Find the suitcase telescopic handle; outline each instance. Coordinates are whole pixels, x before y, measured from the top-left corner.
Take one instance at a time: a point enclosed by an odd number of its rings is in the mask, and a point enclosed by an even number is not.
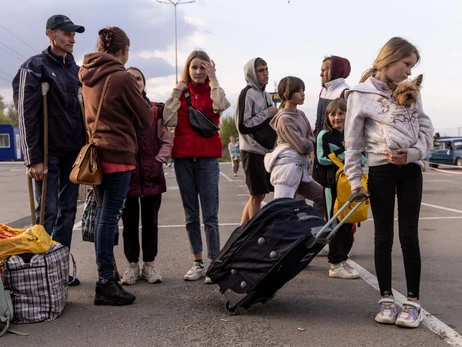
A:
[[[360,201],[366,197],[363,193],[359,192],[355,192],[350,195],[347,201],[332,217],[315,235],[316,240],[325,235],[325,231],[330,228],[334,221],[336,221],[338,216],[349,206],[352,202],[359,201],[349,213],[337,224],[335,228],[331,230],[326,238],[328,241],[332,238],[335,233],[344,223],[361,205],[364,201]],[[370,197],[370,193],[369,194]]]

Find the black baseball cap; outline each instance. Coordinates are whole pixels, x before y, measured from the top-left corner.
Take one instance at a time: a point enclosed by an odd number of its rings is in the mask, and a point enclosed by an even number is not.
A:
[[[75,25],[67,16],[58,14],[59,15],[55,15],[51,16],[47,21],[46,26],[47,31],[49,29],[51,30],[58,29],[62,30],[66,32],[73,32],[82,33],[86,30],[85,29],[84,27],[79,25]]]

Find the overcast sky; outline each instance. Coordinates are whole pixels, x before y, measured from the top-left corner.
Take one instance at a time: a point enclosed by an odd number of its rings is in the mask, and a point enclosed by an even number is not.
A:
[[[243,66],[251,58],[261,56],[269,63],[270,80],[267,90],[273,92],[274,86],[283,76],[294,75],[303,79],[306,86],[306,100],[303,109],[313,124],[320,86],[320,66],[324,57],[332,54],[349,58],[353,70],[347,81],[350,85],[357,84],[363,71],[370,68],[380,48],[393,36],[400,36],[409,40],[420,49],[422,61],[413,71],[413,77],[423,72],[424,78],[422,94],[425,111],[432,119],[436,130],[449,135],[462,135],[462,88],[462,20],[462,0],[391,0],[387,1],[359,0],[344,1],[278,0],[197,0],[193,4],[177,5],[178,45],[178,64],[180,73],[187,56],[195,48],[205,49],[217,65],[217,76],[229,99],[234,105],[240,90],[244,87]],[[149,0],[81,0],[77,1],[35,0],[2,1],[0,16],[0,92],[7,102],[12,102],[11,81],[23,61],[46,48],[49,43],[44,31],[47,18],[54,14],[66,14],[75,23],[86,27],[84,34],[76,34],[75,59],[79,65],[84,55],[95,50],[98,30],[106,26],[118,26],[125,30],[131,41],[130,56],[127,66],[138,66],[148,78],[147,93],[152,100],[165,102],[175,84],[174,33],[174,7]],[[224,113],[233,114],[230,109]]]

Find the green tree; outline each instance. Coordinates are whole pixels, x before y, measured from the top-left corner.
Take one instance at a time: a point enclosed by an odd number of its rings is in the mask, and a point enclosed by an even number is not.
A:
[[[18,125],[18,118],[17,111],[13,104],[9,104],[8,107],[7,116],[9,117],[12,122],[11,124],[16,125]]]
[[[13,121],[6,115],[5,115],[3,111],[0,110],[0,124],[10,124],[14,125]]]
[[[18,124],[16,111],[13,105],[9,105],[7,106],[4,101],[4,97],[0,94],[0,124],[7,124],[16,125]]]
[[[223,144],[223,156],[222,161],[231,161],[228,150],[229,138],[232,135],[238,138],[239,134],[237,129],[235,123],[234,115],[231,113],[227,113],[222,116],[220,122],[220,134]]]
[[[3,113],[5,109],[6,106],[4,102],[4,97],[0,95],[0,112],[2,112]]]

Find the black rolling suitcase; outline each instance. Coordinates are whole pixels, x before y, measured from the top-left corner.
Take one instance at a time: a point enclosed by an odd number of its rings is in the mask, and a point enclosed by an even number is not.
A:
[[[248,308],[253,304],[270,300],[279,289],[306,267],[317,254],[332,238],[342,222],[333,229],[329,227],[344,208],[339,211],[326,223],[311,206],[307,205],[304,200],[296,200],[288,198],[280,198],[272,201],[262,208],[254,217],[234,231],[219,254],[211,264],[207,271],[207,276],[220,287],[220,291],[225,297],[225,309],[230,314],[238,314],[242,308]],[[363,195],[358,193],[350,195],[349,202],[361,199]],[[357,204],[355,208],[347,215],[345,219],[361,205]]]

